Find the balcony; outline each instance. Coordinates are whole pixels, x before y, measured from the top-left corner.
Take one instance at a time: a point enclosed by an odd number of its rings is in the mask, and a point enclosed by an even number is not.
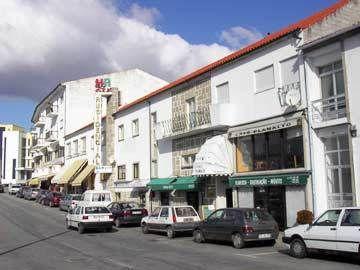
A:
[[[159,140],[159,139],[180,137],[184,134],[191,135],[189,134],[194,134],[209,128],[211,126],[211,122],[210,111],[209,106],[207,106],[198,109],[198,110],[192,113],[175,115],[172,119],[165,120],[157,123],[155,129],[156,139]]]
[[[44,126],[46,122],[46,118],[42,116],[36,121],[38,122],[35,122],[34,127],[40,127]]]
[[[58,107],[57,105],[53,105],[47,108],[46,109],[46,116],[51,118],[59,116],[58,115]]]
[[[55,131],[49,131],[45,133],[45,139],[46,141],[51,143],[52,142],[58,141],[57,140],[57,132]]]
[[[47,146],[45,144],[45,139],[43,138],[34,138],[33,141],[33,145],[31,149],[31,151],[37,151]]]
[[[341,94],[327,98],[316,100],[312,102],[312,118],[315,125],[316,126],[320,127],[326,123],[326,125],[334,125],[343,123],[347,121],[346,116],[346,101],[345,94]]]

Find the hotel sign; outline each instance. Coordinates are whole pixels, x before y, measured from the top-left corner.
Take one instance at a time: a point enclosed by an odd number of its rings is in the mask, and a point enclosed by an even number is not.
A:
[[[229,181],[230,186],[244,186],[248,187],[255,186],[264,186],[287,185],[306,185],[309,174],[307,173],[303,173],[299,174],[286,174],[276,175],[246,176],[242,176],[230,178]]]
[[[111,82],[110,78],[104,78],[106,79],[101,78],[97,78],[95,81],[95,92],[97,93],[101,93],[101,94],[106,96],[107,95],[111,95],[112,93]]]

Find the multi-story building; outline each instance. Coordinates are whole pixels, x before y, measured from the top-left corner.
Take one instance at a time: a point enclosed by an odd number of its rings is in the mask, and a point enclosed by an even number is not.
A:
[[[30,154],[30,147],[32,143],[32,139],[31,134],[26,132],[23,128],[15,125],[10,124],[8,125],[0,124],[0,178],[2,184],[25,183],[26,180],[31,178],[32,169],[32,162]]]

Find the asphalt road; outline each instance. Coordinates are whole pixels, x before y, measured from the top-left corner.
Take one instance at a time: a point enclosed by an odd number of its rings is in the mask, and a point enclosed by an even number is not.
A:
[[[359,269],[359,262],[351,257],[313,254],[310,258],[300,260],[290,257],[283,248],[253,246],[238,250],[227,244],[221,243],[213,243],[199,244],[192,242],[191,237],[186,235],[170,240],[160,234],[154,234],[142,235],[140,228],[134,227],[121,228],[110,233],[100,232],[90,232],[80,236],[76,230],[66,230],[64,224],[64,213],[55,208],[50,208],[5,194],[0,194],[0,270],[53,269],[68,269],[72,270],[83,269],[164,269],[168,270],[175,269],[242,269],[246,270],[277,269],[289,269],[296,270],[315,269],[320,270]]]

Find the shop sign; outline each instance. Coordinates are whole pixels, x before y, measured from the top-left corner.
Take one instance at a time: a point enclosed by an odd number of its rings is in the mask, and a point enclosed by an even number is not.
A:
[[[102,153],[101,144],[102,139],[101,136],[101,131],[102,111],[102,98],[101,94],[97,93],[96,92],[95,99],[95,106],[94,127],[94,156],[95,154],[94,162],[95,166],[100,166],[101,164],[101,151]]]
[[[111,81],[110,78],[97,78],[95,81],[95,92],[97,93],[101,93],[103,95],[111,95],[112,91],[111,85]]]
[[[287,174],[285,175],[277,175],[257,176],[253,176],[235,177],[230,179],[229,182],[231,186],[262,186],[285,185],[306,185],[308,176],[308,174]]]
[[[97,165],[95,168],[95,173],[100,174],[112,173],[112,166]]]

